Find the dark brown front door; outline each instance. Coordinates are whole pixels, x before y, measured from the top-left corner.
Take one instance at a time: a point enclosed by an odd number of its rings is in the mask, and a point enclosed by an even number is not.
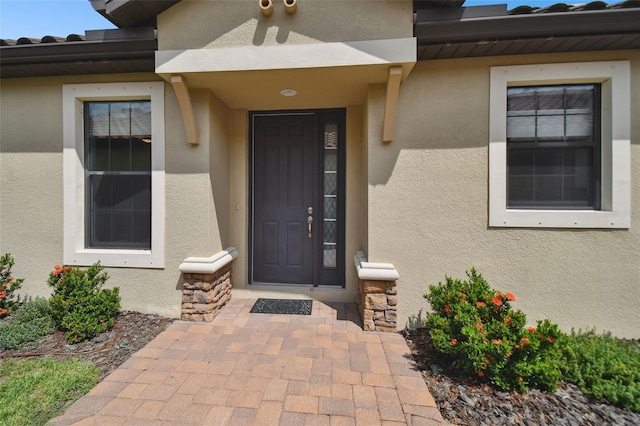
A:
[[[288,116],[254,116],[254,203],[254,238],[253,277],[254,281],[309,284],[313,284],[313,234],[309,239],[308,224],[308,209],[314,206],[314,193],[313,170],[315,162],[314,137],[314,119],[312,115]]]
[[[251,115],[252,145],[252,173],[251,281],[257,283],[321,284],[336,285],[343,283],[344,268],[343,255],[343,180],[339,173],[338,163],[343,163],[343,158],[338,158],[338,130],[343,131],[343,113],[300,112],[296,113],[255,113]],[[330,129],[336,129],[329,147],[325,141],[327,132],[325,128],[327,119],[332,123]]]

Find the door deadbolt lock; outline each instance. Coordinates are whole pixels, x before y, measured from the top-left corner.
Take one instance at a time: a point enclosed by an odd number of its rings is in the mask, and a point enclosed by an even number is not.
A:
[[[308,207],[308,214],[311,215],[313,214],[313,207]]]

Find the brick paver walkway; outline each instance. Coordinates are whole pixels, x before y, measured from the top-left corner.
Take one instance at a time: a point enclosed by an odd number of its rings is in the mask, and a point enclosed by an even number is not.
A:
[[[53,421],[55,425],[316,425],[436,425],[444,422],[432,397],[410,358],[410,351],[401,335],[394,333],[363,332],[355,305],[336,303],[329,305],[314,301],[312,316],[253,314],[248,313],[255,300],[232,299],[212,323],[195,323],[177,321]]]

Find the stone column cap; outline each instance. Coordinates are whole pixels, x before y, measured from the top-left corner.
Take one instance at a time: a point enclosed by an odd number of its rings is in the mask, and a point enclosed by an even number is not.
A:
[[[368,262],[367,258],[363,251],[358,251],[354,257],[354,263],[360,280],[394,281],[399,279],[399,274],[392,263],[378,263]]]
[[[229,247],[209,257],[187,257],[179,266],[179,270],[183,273],[193,273],[210,274],[214,273],[235,259],[238,255],[237,251],[235,247]]]

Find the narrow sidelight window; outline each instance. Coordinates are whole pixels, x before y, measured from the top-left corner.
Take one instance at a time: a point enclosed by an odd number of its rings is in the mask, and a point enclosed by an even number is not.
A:
[[[85,157],[86,197],[86,247],[92,248],[151,249],[151,101],[118,101],[116,102],[85,102]]]
[[[323,200],[324,204],[323,225],[323,268],[337,268],[338,226],[338,170],[338,139],[338,124],[330,123],[324,125],[324,139],[323,143],[324,165],[324,173]]]
[[[600,210],[600,166],[601,162],[600,117],[600,84],[580,84],[527,87],[512,87],[507,89],[507,163],[508,171],[507,194],[507,207],[517,209],[579,209]]]

